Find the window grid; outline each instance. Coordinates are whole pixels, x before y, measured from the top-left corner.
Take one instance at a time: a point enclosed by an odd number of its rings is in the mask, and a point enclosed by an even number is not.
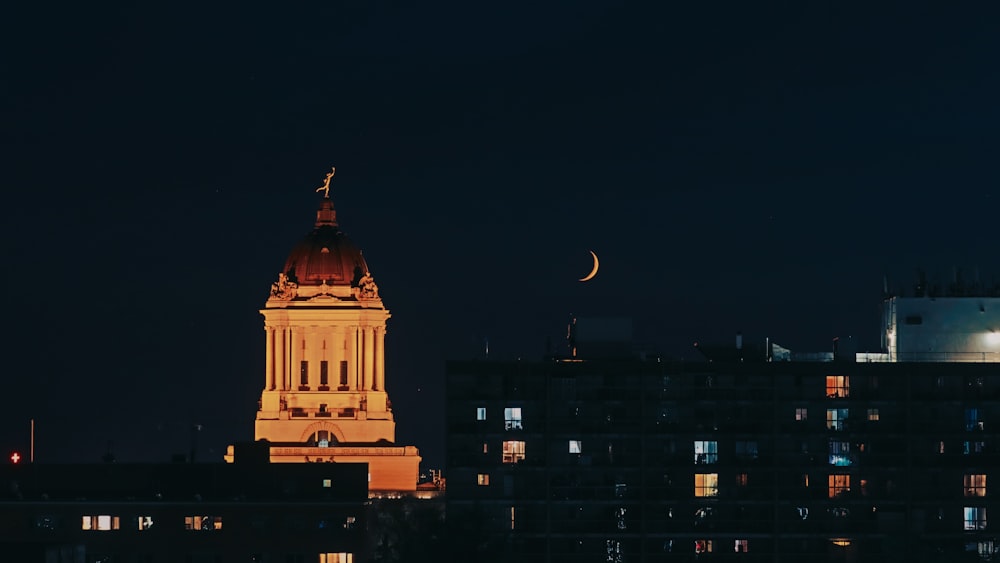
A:
[[[503,442],[502,459],[502,463],[517,463],[517,462],[525,459],[525,441],[515,441],[511,440]]]
[[[847,494],[850,490],[850,475],[842,474],[830,474],[828,478],[828,494],[829,498],[836,498],[842,494]]]
[[[827,398],[845,398],[849,397],[849,376],[837,375],[828,375],[826,378],[826,394]]]
[[[718,460],[718,445],[717,441],[694,441],[694,460],[696,464],[715,464]]]
[[[986,474],[964,474],[964,496],[969,497],[986,497]]]
[[[504,409],[505,425],[505,430],[518,430],[522,429],[522,409],[519,407],[509,407]]]
[[[987,524],[985,507],[964,507],[964,530],[982,530],[986,529]]]
[[[718,496],[719,492],[718,487],[718,473],[712,473],[708,474],[695,474],[694,497],[713,497]]]

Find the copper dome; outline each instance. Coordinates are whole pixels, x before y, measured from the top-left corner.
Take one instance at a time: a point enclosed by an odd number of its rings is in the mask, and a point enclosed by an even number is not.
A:
[[[319,286],[325,281],[328,285],[357,285],[357,281],[369,270],[360,250],[337,226],[335,211],[331,199],[324,198],[317,213],[317,218],[314,230],[300,241],[292,250],[287,259],[283,270],[290,280],[302,286]]]

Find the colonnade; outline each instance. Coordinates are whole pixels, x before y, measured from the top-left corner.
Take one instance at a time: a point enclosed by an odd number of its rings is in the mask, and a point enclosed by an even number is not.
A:
[[[323,384],[331,391],[385,391],[384,348],[385,326],[309,327],[282,327],[266,326],[265,389],[273,391],[318,391]],[[327,381],[323,383],[321,378],[324,362],[326,362]],[[346,390],[343,378],[346,373]]]

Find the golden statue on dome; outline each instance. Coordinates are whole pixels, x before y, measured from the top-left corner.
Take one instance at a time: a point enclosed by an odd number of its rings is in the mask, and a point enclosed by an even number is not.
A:
[[[332,167],[330,172],[326,173],[324,184],[315,190],[317,192],[324,191],[324,197],[329,198],[330,181],[335,174],[336,167]]]

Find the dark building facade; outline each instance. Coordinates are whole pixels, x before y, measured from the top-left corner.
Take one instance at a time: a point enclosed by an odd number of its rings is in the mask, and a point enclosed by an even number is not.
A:
[[[630,360],[450,363],[447,369],[447,427],[448,521],[454,531],[475,540],[480,560],[558,561],[629,562],[674,561],[974,561],[1000,559],[1000,508],[994,508],[1000,477],[992,476],[1000,460],[1000,363],[867,363],[839,362],[678,363]]]
[[[0,476],[0,561],[60,563],[316,563],[353,563],[365,560],[366,536],[367,464],[294,464],[241,463],[231,464],[107,464],[27,464],[2,466]]]

